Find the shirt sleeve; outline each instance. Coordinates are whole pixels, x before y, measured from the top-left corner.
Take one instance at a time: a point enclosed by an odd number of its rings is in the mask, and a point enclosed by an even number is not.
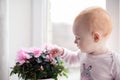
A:
[[[76,51],[72,51],[65,48],[64,49],[64,53],[61,57],[68,65],[73,66],[79,66],[80,64],[80,52],[81,54],[80,50]]]
[[[114,80],[120,80],[120,53],[116,53],[116,56],[113,58],[115,58],[114,61],[115,62],[114,67],[114,73],[115,75]]]

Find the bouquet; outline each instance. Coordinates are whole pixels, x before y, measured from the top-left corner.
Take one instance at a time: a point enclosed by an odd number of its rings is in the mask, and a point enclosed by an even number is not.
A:
[[[58,76],[61,75],[59,76],[63,76],[67,77],[66,72],[67,74],[67,70],[64,66],[64,65],[63,61],[60,58],[56,57],[54,57],[49,53],[50,47],[46,46],[48,47],[43,48],[39,48],[23,49],[19,50],[17,54],[17,59],[16,63],[14,67],[12,67],[12,71],[11,71],[10,75],[17,74],[18,74],[19,79],[23,79],[25,80],[29,79],[31,80],[46,79],[53,78],[54,80],[58,80]]]

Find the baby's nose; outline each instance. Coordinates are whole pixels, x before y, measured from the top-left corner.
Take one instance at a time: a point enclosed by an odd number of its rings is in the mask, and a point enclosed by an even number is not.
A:
[[[74,41],[75,45],[77,42],[76,38]]]

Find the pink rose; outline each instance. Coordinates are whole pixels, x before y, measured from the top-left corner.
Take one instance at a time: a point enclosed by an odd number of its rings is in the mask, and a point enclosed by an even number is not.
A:
[[[38,48],[33,48],[32,51],[34,55],[35,58],[36,56],[36,58],[40,56],[43,51],[42,49]]]
[[[50,54],[45,57],[50,61],[54,60],[53,59],[52,55]]]
[[[24,63],[26,59],[30,59],[32,57],[24,50],[22,49],[18,51],[17,54],[17,61],[21,64],[23,64]]]

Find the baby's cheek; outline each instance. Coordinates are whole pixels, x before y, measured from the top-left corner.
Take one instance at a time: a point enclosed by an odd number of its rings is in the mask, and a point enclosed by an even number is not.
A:
[[[81,80],[89,80],[87,77],[83,77]]]

